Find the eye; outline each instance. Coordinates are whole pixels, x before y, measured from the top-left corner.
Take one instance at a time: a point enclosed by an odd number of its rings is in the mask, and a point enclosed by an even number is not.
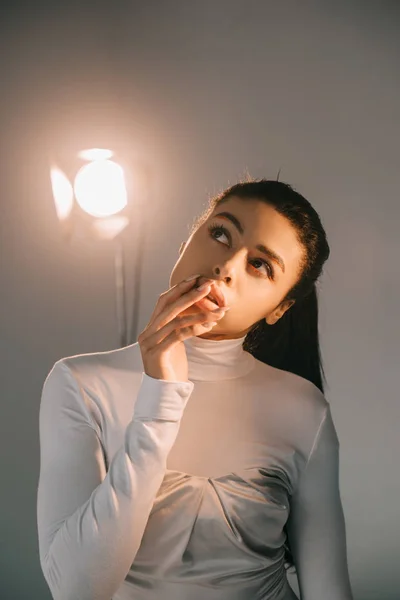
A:
[[[207,227],[211,236],[214,240],[219,241],[219,233],[221,233],[227,237],[231,244],[231,235],[229,231],[225,227],[221,225],[212,224]],[[269,262],[261,258],[256,258],[251,262],[255,263],[259,262],[264,266],[266,271],[267,275],[270,279],[274,279],[274,272],[272,267]],[[256,268],[256,272],[261,276],[259,271]]]

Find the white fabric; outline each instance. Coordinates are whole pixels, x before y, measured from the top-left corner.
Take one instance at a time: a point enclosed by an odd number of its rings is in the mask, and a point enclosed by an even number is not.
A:
[[[40,411],[40,468],[37,509],[40,562],[54,600],[292,600],[296,597],[286,581],[283,547],[286,525],[296,562],[302,600],[352,600],[347,568],[345,528],[338,481],[339,445],[328,402],[315,386],[302,378],[261,363],[242,349],[243,339],[216,341],[195,337],[185,341],[189,366],[189,382],[172,382],[150,378],[144,372],[138,343],[123,349],[64,358],[56,363],[44,383]]]

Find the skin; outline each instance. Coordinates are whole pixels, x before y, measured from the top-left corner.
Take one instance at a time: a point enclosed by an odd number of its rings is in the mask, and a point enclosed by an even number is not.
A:
[[[272,207],[257,199],[244,201],[236,197],[231,197],[221,205],[215,208],[207,220],[181,245],[178,259],[170,275],[170,288],[193,274],[202,274],[197,280],[197,286],[209,278],[216,280],[215,285],[224,293],[226,305],[231,307],[212,329],[197,337],[216,340],[239,338],[244,336],[255,323],[264,318],[269,325],[276,323],[295,301],[283,302],[283,298],[297,281],[300,275],[304,249],[297,239],[296,231],[289,221]],[[272,250],[282,258],[285,264],[285,272],[272,260],[256,249],[256,244],[263,244]],[[244,229],[243,236],[227,218],[214,217],[220,211],[228,211],[238,218]],[[211,223],[223,227],[230,233],[231,239],[223,231],[209,232],[208,227]],[[269,267],[264,265],[260,259],[264,259],[269,262],[274,272],[274,281],[269,276]],[[201,311],[200,307],[195,305],[183,313]]]

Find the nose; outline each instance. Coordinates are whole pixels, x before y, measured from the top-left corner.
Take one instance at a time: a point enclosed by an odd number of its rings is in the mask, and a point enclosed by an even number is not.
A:
[[[225,265],[222,268],[216,265],[213,269],[213,274],[216,280],[224,280],[226,284],[227,283],[229,284],[231,281],[231,276],[228,274],[230,270],[229,266]]]
[[[231,279],[231,278],[228,274],[226,277],[222,277],[219,273],[214,272],[208,277],[200,277],[197,281],[197,286],[198,286],[207,281],[209,282],[223,280],[227,283],[230,283]]]
[[[214,269],[212,274],[208,277],[201,277],[197,280],[196,287],[197,287],[206,282],[211,282],[219,280],[223,280],[227,283],[231,283],[231,277],[228,275],[224,276],[226,277],[221,276],[221,271],[218,267]]]

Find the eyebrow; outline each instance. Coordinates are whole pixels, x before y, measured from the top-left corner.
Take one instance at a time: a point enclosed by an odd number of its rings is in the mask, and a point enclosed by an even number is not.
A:
[[[262,244],[258,244],[254,247],[259,251],[264,254],[280,266],[282,272],[285,272],[285,264],[282,258],[269,248]],[[243,226],[237,217],[231,213],[226,211],[224,211],[214,215],[214,217],[226,218],[234,225],[241,235],[245,232]]]

